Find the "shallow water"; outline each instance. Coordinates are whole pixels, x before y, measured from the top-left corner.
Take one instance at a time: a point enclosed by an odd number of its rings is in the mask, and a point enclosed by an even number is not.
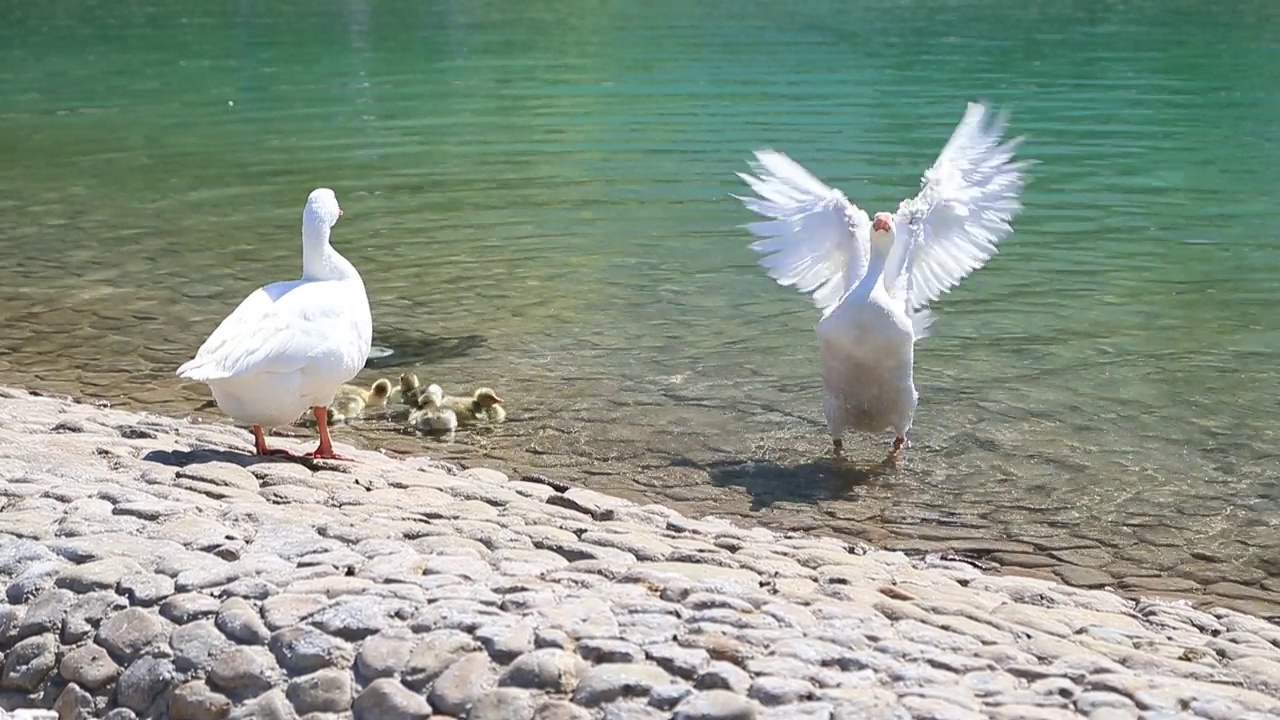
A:
[[[334,187],[345,210],[334,244],[362,269],[374,308],[376,342],[397,350],[361,380],[413,369],[457,392],[490,383],[507,399],[511,422],[443,445],[400,434],[387,422],[342,430],[342,439],[466,458],[482,454],[516,471],[543,472],[601,489],[794,527],[885,539],[1022,539],[1045,551],[1102,545],[1093,565],[1116,577],[1165,571],[1199,580],[1280,576],[1280,324],[1273,306],[1280,267],[1280,144],[1275,7],[1261,0],[1219,9],[1189,2],[958,3],[598,2],[245,2],[235,4],[163,3],[12,4],[0,9],[0,272],[0,381],[188,413],[208,396],[201,385],[180,382],[172,373],[242,296],[264,281],[297,276],[300,205],[315,185]],[[853,470],[830,466],[822,421],[811,303],[755,267],[734,174],[757,146],[781,148],[873,211],[911,194],[971,97],[1010,107],[1013,131],[1028,135],[1024,155],[1039,160],[1023,214],[999,256],[942,301],[934,336],[918,347],[919,406],[912,449],[898,469],[878,467],[889,437],[852,437]]]

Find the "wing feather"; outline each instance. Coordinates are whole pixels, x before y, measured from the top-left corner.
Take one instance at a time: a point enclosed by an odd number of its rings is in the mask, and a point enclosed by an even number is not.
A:
[[[1001,142],[1008,121],[1005,112],[992,118],[986,106],[969,102],[966,112],[933,165],[923,174],[921,192],[900,204],[895,220],[900,240],[887,264],[886,284],[897,294],[905,293],[909,309],[917,310],[938,299],[998,252],[998,243],[1012,233],[1012,221],[1022,209],[1020,198],[1026,179],[1024,172],[1034,161],[1013,161],[1022,138]]]
[[[757,151],[751,166],[755,176],[744,173],[737,174],[759,197],[737,197],[747,209],[770,219],[747,224],[745,229],[760,238],[749,246],[762,256],[757,261],[776,282],[810,294],[815,304],[826,313],[864,276],[869,260],[869,219],[866,213],[839,191],[829,187],[783,153],[770,150]]]

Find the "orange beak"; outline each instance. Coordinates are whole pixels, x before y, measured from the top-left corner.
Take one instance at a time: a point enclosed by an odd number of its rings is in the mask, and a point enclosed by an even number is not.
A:
[[[885,218],[877,214],[873,222],[872,229],[879,232],[889,232],[891,228],[890,222]]]

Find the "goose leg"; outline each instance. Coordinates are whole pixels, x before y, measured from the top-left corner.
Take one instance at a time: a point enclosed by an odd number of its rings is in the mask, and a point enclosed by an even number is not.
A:
[[[839,458],[843,457],[843,440],[840,438],[833,438],[833,452],[835,457]]]
[[[900,452],[903,448],[909,448],[911,444],[905,432],[896,436],[891,450],[889,454],[889,459],[895,459],[899,456]]]
[[[260,425],[253,425],[252,428],[255,440],[255,453],[260,456],[274,456],[297,457],[294,453],[284,449],[272,449],[267,447],[264,431]]]
[[[328,427],[328,411],[326,407],[317,406],[312,408],[313,414],[317,422],[320,439],[317,449],[305,455],[308,457],[351,461],[355,459],[337,454],[333,449]]]

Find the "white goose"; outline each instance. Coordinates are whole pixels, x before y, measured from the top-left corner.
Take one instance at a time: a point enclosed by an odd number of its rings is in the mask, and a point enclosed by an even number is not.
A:
[[[985,106],[972,102],[932,167],[923,175],[921,189],[915,197],[901,202],[896,213],[878,212],[873,219],[838,190],[829,187],[784,155],[770,150],[756,152],[753,170],[758,177],[737,173],[760,197],[737,198],[749,209],[772,220],[750,223],[746,229],[760,238],[750,246],[762,255],[759,262],[778,283],[810,294],[821,313],[817,328],[825,394],[824,413],[836,456],[842,455],[844,431],[880,432],[891,428],[896,434],[890,459],[906,445],[918,397],[913,380],[914,342],[926,336],[932,317],[927,307],[997,252],[997,244],[1012,232],[1010,223],[1022,208],[1019,198],[1030,161],[1012,161],[1021,138],[1001,143],[1006,121],[1004,115],[991,119]]]
[[[371,349],[372,319],[364,284],[356,268],[330,245],[330,231],[342,213],[333,190],[319,187],[309,195],[302,218],[303,273],[299,280],[274,282],[253,292],[219,325],[198,350],[196,356],[178,369],[178,376],[207,383],[219,407],[233,419],[252,425],[257,455],[292,455],[286,450],[267,448],[263,427],[289,424],[310,406],[319,428],[319,446],[307,457],[349,459],[334,453],[328,429],[327,409],[340,386],[353,378],[364,366]]]

